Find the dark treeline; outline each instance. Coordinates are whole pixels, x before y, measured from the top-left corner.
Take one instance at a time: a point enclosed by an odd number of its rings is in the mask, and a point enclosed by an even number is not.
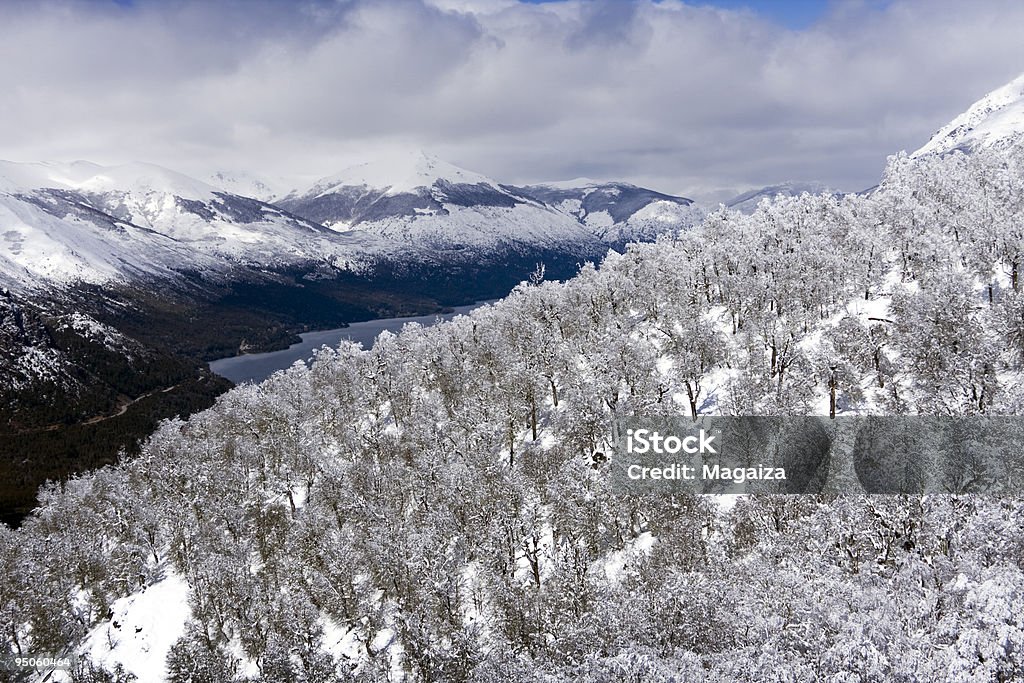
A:
[[[150,348],[83,314],[58,314],[7,296],[0,299],[0,508],[0,521],[15,524],[37,504],[36,494],[41,484],[116,462],[121,451],[137,452],[138,442],[153,432],[160,420],[210,407],[215,397],[231,386],[227,381],[211,375],[200,362],[163,350]]]
[[[298,332],[383,317],[441,312],[448,306],[502,296],[532,271],[536,261],[513,253],[495,262],[444,266],[446,277],[437,276],[438,265],[377,262],[372,273],[322,272],[308,268],[256,274],[242,270],[227,278],[186,272],[180,281],[131,285],[80,285],[48,302],[31,302],[5,291],[0,296],[0,521],[15,525],[37,504],[37,488],[48,480],[60,480],[119,460],[121,452],[136,453],[139,441],[151,434],[159,421],[210,407],[214,398],[232,385],[207,373],[204,361],[236,354],[280,349],[299,341]],[[555,277],[566,277],[577,260],[564,254],[533,254],[553,261]],[[125,414],[117,414],[127,404],[131,404]]]

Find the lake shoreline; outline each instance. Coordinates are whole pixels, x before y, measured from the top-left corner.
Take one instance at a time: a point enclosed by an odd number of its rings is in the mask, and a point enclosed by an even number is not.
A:
[[[335,348],[343,339],[350,339],[366,348],[371,348],[378,335],[385,330],[397,333],[406,323],[415,322],[428,326],[457,317],[496,300],[490,299],[460,306],[446,307],[448,311],[429,314],[376,319],[346,323],[344,326],[298,333],[300,340],[283,349],[260,352],[248,352],[209,361],[208,366],[212,372],[236,384],[262,381],[278,371],[286,369],[299,360],[308,361],[316,350],[325,346]]]

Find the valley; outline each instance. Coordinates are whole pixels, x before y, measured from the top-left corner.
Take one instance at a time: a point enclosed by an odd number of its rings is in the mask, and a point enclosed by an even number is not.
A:
[[[250,198],[227,191],[239,184],[224,173],[213,179],[220,187],[160,167],[141,163],[110,167],[84,162],[65,164],[0,162],[0,274],[9,312],[0,311],[0,443],[0,517],[15,524],[33,505],[40,484],[118,461],[121,451],[131,453],[160,420],[181,417],[208,407],[231,383],[208,372],[206,362],[243,353],[279,351],[300,341],[299,334],[377,319],[442,314],[454,307],[503,296],[542,266],[548,279],[566,279],[638,230],[648,238],[689,225],[703,214],[691,201],[622,184],[561,189],[556,197],[501,184],[416,150],[386,162],[365,164],[281,197]],[[584,205],[580,197],[602,196]]]

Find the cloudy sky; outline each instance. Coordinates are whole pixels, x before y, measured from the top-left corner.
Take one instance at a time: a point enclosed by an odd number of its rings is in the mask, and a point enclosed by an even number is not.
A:
[[[821,180],[841,190],[861,189],[874,183],[888,153],[921,146],[935,130],[987,92],[1024,73],[1024,3],[1017,0],[746,0],[573,0],[546,2],[506,0],[174,1],[141,0],[36,2],[4,0],[0,7],[0,159],[29,160],[151,161],[200,176],[218,169],[244,169],[258,175],[297,177],[327,175],[383,149],[424,148],[454,163],[511,183],[586,177],[622,179],[697,198],[787,180]]]

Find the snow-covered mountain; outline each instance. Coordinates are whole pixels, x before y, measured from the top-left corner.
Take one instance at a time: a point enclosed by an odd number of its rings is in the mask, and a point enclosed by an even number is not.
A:
[[[516,187],[458,167],[420,150],[353,167],[277,199],[276,204],[291,212],[343,232],[359,230],[402,242],[430,245],[434,249],[511,248],[520,252],[530,247],[583,252],[600,250],[635,239],[651,239],[661,232],[693,225],[702,215],[689,200],[622,183],[583,181]]]
[[[525,196],[547,203],[572,216],[591,229],[606,243],[620,245],[630,241],[649,241],[664,232],[694,225],[700,222],[705,212],[690,199],[666,194],[622,182],[603,182],[582,178],[568,181],[525,186],[515,190]]]
[[[231,194],[254,198],[263,201],[270,202],[286,187],[286,181],[279,179],[273,179],[255,175],[242,171],[232,171],[220,170],[206,177],[206,182],[217,189]]]
[[[621,183],[572,183],[514,188],[419,151],[384,157],[286,193],[276,192],[271,183],[243,173],[217,172],[207,183],[159,166],[141,163],[107,166],[81,161],[66,164],[0,162],[0,281],[14,287],[168,277],[180,272],[218,273],[241,267],[278,268],[312,264],[364,273],[380,262],[422,264],[497,262],[506,254],[521,258],[591,258],[628,241],[651,239],[662,232],[694,224],[702,214],[688,200]]]
[[[836,193],[833,189],[822,183],[814,181],[787,181],[785,182],[749,190],[723,203],[729,208],[745,213],[752,213],[763,199],[770,199],[780,196],[798,196],[804,193],[817,194]]]
[[[362,254],[388,251],[379,241],[367,236],[341,236],[313,222],[293,216],[268,203],[218,190],[210,185],[159,166],[138,163],[107,167],[81,161],[69,164],[0,162],[0,278],[13,286],[83,281],[95,283],[152,276],[167,276],[179,271],[220,272],[242,265],[277,266],[332,259],[350,262]]]
[[[689,201],[657,194],[623,208],[621,195],[591,208],[600,191],[586,188],[588,212],[553,205],[541,197],[416,152],[355,167],[271,202],[272,185],[244,173],[218,172],[207,182],[142,162],[110,167],[91,163],[0,163],[0,337],[0,443],[14,444],[12,434],[36,428],[26,449],[42,453],[29,478],[12,491],[0,486],[0,516],[28,511],[40,483],[111,458],[151,428],[149,422],[206,406],[226,384],[207,371],[204,361],[236,353],[283,348],[308,328],[334,328],[356,320],[440,312],[444,307],[503,296],[542,265],[549,279],[570,278],[584,261],[597,259],[626,240],[621,229],[647,226],[650,235],[687,225],[674,210],[689,211]],[[626,222],[594,222],[597,216],[628,216]],[[55,431],[63,425],[77,435],[65,441]],[[0,467],[0,482],[14,475]],[[623,185],[632,194],[648,192]],[[78,437],[92,445],[79,449]]]
[[[287,211],[329,227],[339,233],[364,232],[403,244],[424,246],[441,251],[473,249],[489,252],[510,249],[520,253],[534,248],[591,252],[602,246],[599,236],[572,216],[543,202],[477,173],[456,167],[431,155],[419,151],[352,167],[278,199],[276,204]]]
[[[193,258],[193,252],[170,237],[113,217],[91,207],[82,197],[54,189],[29,193],[0,194],[0,281],[11,287],[67,283],[78,281],[97,283],[127,277],[169,275],[175,265],[191,261],[197,267],[213,267],[213,263]]]
[[[943,154],[957,149],[967,151],[976,147],[999,146],[1021,139],[1024,134],[1024,74],[986,95],[933,135],[927,143],[911,155],[918,156],[932,153]]]
[[[336,192],[347,187],[364,187],[382,189],[390,196],[413,192],[419,188],[429,187],[440,181],[455,185],[487,185],[499,190],[496,183],[485,176],[456,166],[422,150],[408,150],[383,155],[372,161],[349,167],[337,174],[317,181],[311,189],[322,195]]]

